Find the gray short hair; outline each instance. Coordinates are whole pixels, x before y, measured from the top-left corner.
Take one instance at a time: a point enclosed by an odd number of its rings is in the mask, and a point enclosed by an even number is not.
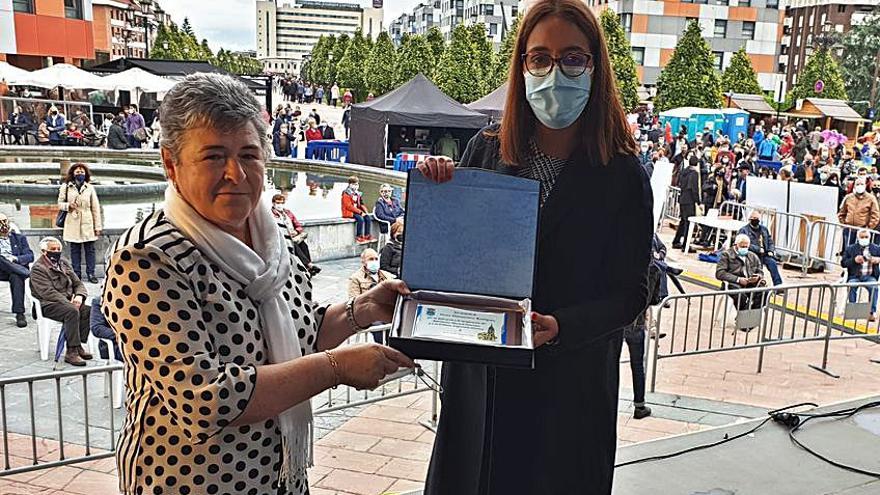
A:
[[[48,251],[49,244],[57,244],[62,247],[64,247],[60,240],[52,236],[48,236],[41,239],[39,243],[39,248],[40,246],[41,251]]]
[[[249,122],[253,124],[261,140],[261,145],[268,159],[270,146],[266,137],[267,125],[264,120],[260,103],[241,80],[229,75],[213,73],[196,73],[188,76],[172,88],[164,98],[159,110],[162,117],[162,137],[160,143],[161,147],[170,150],[174,156],[178,157],[185,131],[195,128],[208,126],[226,132],[234,131],[244,126]]]
[[[742,241],[746,241],[750,243],[751,243],[751,240],[749,236],[745,234],[738,234],[735,238],[734,245],[739,245]]]

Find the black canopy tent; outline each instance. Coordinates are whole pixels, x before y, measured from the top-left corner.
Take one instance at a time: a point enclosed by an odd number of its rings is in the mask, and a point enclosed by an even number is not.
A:
[[[499,121],[502,117],[507,98],[508,84],[506,81],[505,83],[489,94],[476,101],[466,105],[467,108],[484,114],[490,117],[495,121]]]
[[[400,136],[402,132],[415,144],[416,139],[410,133],[412,128],[425,129],[436,131],[447,130],[462,143],[462,149],[469,138],[488,123],[487,116],[469,109],[446,95],[423,75],[419,74],[406,84],[391,92],[371,101],[355,105],[351,108],[351,129],[350,148],[348,160],[352,163],[376,166],[383,166],[387,153],[389,136]],[[437,136],[441,132],[431,132]]]

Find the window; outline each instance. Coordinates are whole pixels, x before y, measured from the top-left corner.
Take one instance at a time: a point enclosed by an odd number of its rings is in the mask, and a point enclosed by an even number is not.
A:
[[[494,5],[485,5],[485,15],[488,16],[493,16],[494,14]]]
[[[629,13],[620,14],[620,22],[625,32],[631,32],[632,26],[633,14]]]
[[[12,3],[14,12],[17,12],[33,14],[34,12],[34,0],[13,0]]]
[[[715,69],[721,71],[723,67],[723,52],[713,52],[714,64]]]
[[[750,40],[754,40],[755,36],[755,26],[756,26],[755,22],[745,21],[742,27],[742,34],[743,38]]]
[[[777,72],[781,73],[785,73],[786,71],[786,65],[783,63],[779,63]]]
[[[767,8],[778,9],[779,7],[779,0],[767,0],[766,5]]]
[[[729,0],[715,0],[715,2],[714,3],[718,5],[729,5]]]
[[[496,37],[498,30],[498,25],[492,22],[489,26],[489,31],[488,35],[492,37]]]
[[[65,13],[65,17],[72,19],[83,19],[83,15],[82,0],[64,0]]]
[[[846,9],[846,5],[844,4],[839,4],[837,7],[837,12],[840,13],[845,13]]]
[[[727,20],[715,20],[714,36],[716,37],[725,38],[727,34]]]
[[[645,49],[644,47],[632,47],[632,55],[634,60],[637,65],[644,65]]]
[[[750,7],[751,5],[751,0],[739,0],[738,4],[739,6]]]
[[[518,7],[514,5],[511,9],[511,17],[515,19],[518,14]]]

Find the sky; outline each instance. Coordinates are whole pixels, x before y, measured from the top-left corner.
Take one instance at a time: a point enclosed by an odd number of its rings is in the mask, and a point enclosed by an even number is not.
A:
[[[255,29],[256,25],[255,17],[256,11],[255,0],[202,0],[198,1],[188,0],[157,0],[163,9],[170,14],[172,18],[178,25],[182,24],[184,18],[188,17],[199,39],[206,38],[214,51],[224,48],[235,50],[256,49]],[[385,0],[385,25],[405,11],[409,11],[422,0]],[[367,0],[359,2],[364,5],[372,3]]]

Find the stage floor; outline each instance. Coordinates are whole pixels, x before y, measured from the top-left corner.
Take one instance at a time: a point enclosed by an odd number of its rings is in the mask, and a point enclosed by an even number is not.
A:
[[[790,441],[787,428],[772,421],[753,434],[718,446],[668,459],[619,467],[615,473],[614,495],[876,495],[880,494],[880,479],[840,469],[813,456]],[[800,441],[821,454],[835,461],[869,471],[880,472],[880,407],[863,411],[848,419],[813,419],[795,434]],[[618,450],[617,463],[669,453],[712,442],[747,431],[757,425],[761,419],[738,424],[624,447]],[[826,412],[853,407],[880,400],[879,396],[814,409],[809,412]]]

